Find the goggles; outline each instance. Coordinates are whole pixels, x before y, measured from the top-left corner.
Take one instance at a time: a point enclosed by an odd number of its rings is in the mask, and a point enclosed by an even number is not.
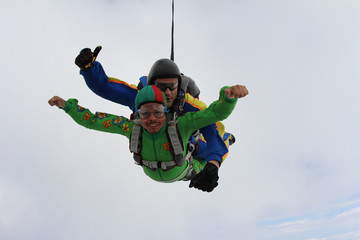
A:
[[[144,111],[139,110],[139,112],[140,118],[145,119],[151,118],[150,117],[152,113],[157,119],[158,117],[158,119],[163,117],[165,113],[164,109],[163,111],[159,110],[153,111],[142,110]]]
[[[157,87],[161,90],[165,92],[168,87],[171,90],[169,91],[174,91],[178,86],[178,82],[174,83],[161,83],[155,82],[155,86]]]

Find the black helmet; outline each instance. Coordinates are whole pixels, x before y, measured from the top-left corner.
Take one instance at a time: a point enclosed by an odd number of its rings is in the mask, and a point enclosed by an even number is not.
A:
[[[160,59],[155,62],[152,66],[148,75],[148,82],[147,80],[148,85],[153,85],[155,80],[159,78],[170,78],[174,77],[179,79],[180,82],[181,80],[181,76],[180,71],[178,67],[175,62],[169,59],[163,58],[165,59]]]

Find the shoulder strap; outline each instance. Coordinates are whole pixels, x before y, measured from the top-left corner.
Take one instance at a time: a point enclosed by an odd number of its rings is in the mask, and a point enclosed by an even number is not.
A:
[[[139,119],[135,119],[134,121],[134,125],[132,131],[129,144],[130,151],[133,153],[133,157],[135,161],[136,164],[141,165],[142,165],[141,151],[142,149],[142,128],[140,124],[140,120]]]
[[[184,149],[180,134],[177,127],[177,117],[176,113],[168,113],[167,116],[167,125],[166,130],[167,136],[170,141],[170,145],[171,145],[170,149],[172,153],[174,161],[175,161],[178,166],[184,165],[185,159],[183,156],[183,153]]]
[[[180,116],[184,115],[185,114],[184,110],[185,98],[185,94],[184,90],[180,89],[179,88],[179,92],[176,99],[175,100],[170,110],[171,112],[175,112]]]

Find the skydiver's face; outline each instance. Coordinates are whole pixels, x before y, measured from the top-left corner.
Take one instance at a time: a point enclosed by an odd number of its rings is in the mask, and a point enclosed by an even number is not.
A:
[[[146,129],[149,133],[154,134],[159,132],[160,130],[164,125],[166,121],[166,116],[164,111],[164,107],[162,104],[156,103],[146,103],[141,106],[139,110],[140,120],[141,126]]]
[[[155,86],[156,86],[162,90],[165,94],[167,99],[167,107],[170,108],[176,99],[177,98],[178,88],[178,78],[166,78],[162,79],[156,79],[155,82]]]

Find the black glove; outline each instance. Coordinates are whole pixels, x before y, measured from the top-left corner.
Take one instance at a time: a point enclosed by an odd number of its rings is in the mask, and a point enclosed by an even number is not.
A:
[[[214,188],[218,186],[218,182],[219,178],[218,173],[218,167],[215,165],[211,163],[207,163],[202,171],[194,176],[191,181],[189,187],[194,187],[205,192],[209,192],[213,191]]]
[[[93,51],[92,53],[90,48],[85,48],[81,50],[79,55],[76,57],[75,62],[75,63],[81,70],[86,71],[90,69],[93,65],[93,63],[95,60],[98,54],[102,48],[103,47],[99,46],[95,48],[94,53]]]

